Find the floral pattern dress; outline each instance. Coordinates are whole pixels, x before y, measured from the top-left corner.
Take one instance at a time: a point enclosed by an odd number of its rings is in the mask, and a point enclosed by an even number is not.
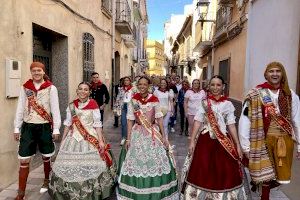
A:
[[[98,200],[106,198],[110,196],[114,182],[115,172],[115,166],[108,168],[105,162],[100,158],[98,150],[93,145],[86,141],[72,122],[70,107],[68,107],[66,120],[64,121],[64,125],[71,127],[70,131],[62,143],[55,162],[53,166],[49,189],[49,193],[52,199],[63,200],[84,200]],[[74,108],[76,113],[85,129],[94,137],[98,138],[95,128],[103,126],[100,120],[100,113],[97,104],[94,100],[89,100],[85,103],[74,103]]]
[[[146,129],[139,121],[134,114],[134,104],[139,106],[141,111],[146,117],[148,121],[152,123],[151,128],[155,129],[159,132],[159,128],[155,121],[156,118],[161,118],[163,115],[160,109],[158,99],[154,95],[149,94],[147,102],[141,102],[134,97],[129,105],[127,119],[131,120],[135,120],[131,135],[130,146],[128,150],[124,161],[121,165],[120,175],[118,180],[119,184],[117,196],[120,200],[127,199],[143,199],[152,200],[169,199],[167,200],[179,199],[178,192],[178,185],[174,163],[171,159],[163,144]]]

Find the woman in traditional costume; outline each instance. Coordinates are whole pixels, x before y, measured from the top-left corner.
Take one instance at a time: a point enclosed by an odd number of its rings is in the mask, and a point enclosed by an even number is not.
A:
[[[184,199],[207,200],[205,199],[224,200],[245,200],[246,196],[243,184],[243,177],[239,162],[242,158],[242,153],[235,125],[234,106],[226,97],[222,95],[224,87],[224,82],[223,78],[217,75],[212,78],[209,84],[209,94],[207,98],[202,100],[201,105],[196,115],[189,147],[190,161],[189,167],[183,169],[183,174],[185,174],[182,190]]]
[[[131,78],[129,77],[124,77],[123,80],[123,84],[119,91],[118,95],[116,99],[116,102],[114,106],[120,109],[121,111],[121,122],[122,130],[121,128],[122,139],[120,145],[124,145],[127,135],[127,118],[128,104],[130,101],[133,94],[131,82]]]
[[[173,107],[174,94],[173,90],[169,89],[166,79],[161,79],[160,82],[160,86],[157,91],[156,89],[153,94],[159,99],[160,107],[163,114],[163,125],[166,138],[168,138],[168,132],[169,134],[168,127],[170,119],[170,118],[173,114],[174,106]]]
[[[186,116],[186,117],[188,120],[189,130],[189,134],[191,134],[192,129],[194,121],[194,118],[200,106],[201,102],[201,100],[205,98],[205,91],[200,89],[200,81],[199,79],[195,79],[192,81],[192,85],[191,89],[187,90],[184,97],[184,108]]]
[[[126,156],[124,161],[120,163],[121,168],[118,182],[119,184],[117,195],[119,200],[130,199],[139,200],[158,200],[162,199],[169,200],[178,199],[178,184],[175,169],[175,164],[171,152],[164,149],[169,147],[169,143],[165,135],[163,127],[163,115],[160,109],[158,98],[152,94],[149,93],[149,88],[150,80],[146,77],[139,78],[138,85],[139,93],[136,93],[129,104],[127,117],[128,121],[128,134],[126,143],[127,151]]]
[[[55,162],[53,166],[53,171],[50,182],[49,193],[52,199],[61,200],[77,199],[94,200],[104,199],[110,196],[114,184],[115,168],[110,152],[108,151],[109,145],[105,143],[103,136],[101,119],[99,108],[96,101],[92,99],[89,99],[90,91],[89,83],[84,82],[79,84],[77,91],[78,98],[71,103],[70,103],[66,111],[67,113],[66,119],[64,122],[65,127],[61,146]]]

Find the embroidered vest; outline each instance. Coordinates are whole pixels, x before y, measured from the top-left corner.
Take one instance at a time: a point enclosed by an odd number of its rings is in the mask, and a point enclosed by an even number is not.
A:
[[[49,123],[49,122],[40,116],[34,109],[29,106],[28,100],[26,97],[26,102],[24,110],[24,122],[31,123],[40,124]],[[51,111],[50,106],[50,93],[51,87],[48,87],[44,89],[37,92],[36,95],[36,102],[41,106],[50,114]],[[28,89],[25,88],[25,94]]]
[[[75,107],[74,109],[75,109],[77,116],[81,117],[80,118],[80,120],[84,127],[88,132],[91,135],[97,138],[98,138],[96,131],[93,126],[94,122],[93,115],[93,110],[91,109],[79,109]],[[72,125],[73,131],[73,136],[78,142],[85,139],[83,137],[81,134],[78,130],[75,124]]]

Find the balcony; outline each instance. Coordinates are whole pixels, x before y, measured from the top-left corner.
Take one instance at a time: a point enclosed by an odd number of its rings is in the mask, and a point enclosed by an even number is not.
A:
[[[124,41],[125,45],[129,48],[133,48],[136,47],[136,43],[134,38],[133,35],[127,35],[123,34],[125,35],[122,34],[121,36]]]
[[[232,16],[232,8],[223,6],[222,5],[218,11],[217,11],[216,28],[216,34],[217,34],[221,32],[230,24]]]
[[[127,0],[116,0],[116,11],[115,26],[118,31],[122,34],[132,34],[131,23],[131,10]]]
[[[101,7],[102,11],[106,16],[110,18],[112,13],[112,7],[111,0],[101,0],[101,4],[102,2]]]
[[[218,4],[224,6],[226,6],[233,7],[235,3],[235,0],[218,0]]]
[[[134,0],[133,3],[133,13],[135,20],[140,21],[142,18],[141,10],[140,5],[140,1],[138,0]]]

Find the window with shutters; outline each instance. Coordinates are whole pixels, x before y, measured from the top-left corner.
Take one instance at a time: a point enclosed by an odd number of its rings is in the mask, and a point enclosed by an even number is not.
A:
[[[230,79],[230,59],[225,59],[227,60],[223,60],[219,62],[219,75],[222,76],[225,82],[226,86],[224,91],[224,95],[229,95]]]
[[[89,33],[84,33],[83,36],[83,81],[90,81],[91,75],[94,71],[94,64],[95,66],[94,59],[94,37]]]

